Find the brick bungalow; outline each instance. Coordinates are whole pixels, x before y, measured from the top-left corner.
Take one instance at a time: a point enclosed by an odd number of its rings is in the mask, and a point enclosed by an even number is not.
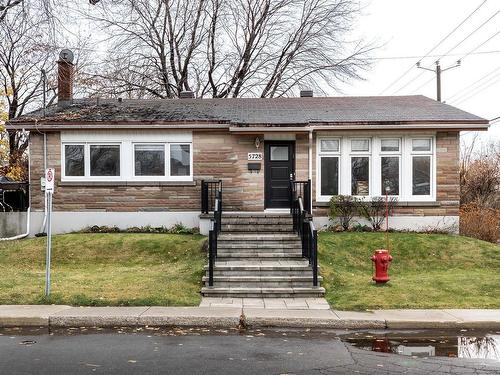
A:
[[[296,98],[252,98],[196,99],[187,91],[178,99],[160,100],[72,99],[73,64],[59,60],[58,104],[12,120],[7,128],[30,131],[29,154],[31,192],[31,234],[40,232],[44,215],[44,193],[41,185],[45,167],[56,168],[56,188],[53,200],[54,204],[53,231],[58,233],[76,230],[93,225],[116,225],[120,227],[172,225],[179,222],[191,227],[199,226],[206,233],[202,214],[200,219],[200,186],[202,180],[223,180],[224,210],[257,212],[288,208],[288,180],[291,173],[299,180],[312,180],[313,215],[318,228],[326,224],[328,200],[337,194],[352,194],[366,199],[384,194],[385,189],[398,198],[398,204],[390,223],[392,227],[417,229],[430,226],[457,227],[459,215],[459,132],[463,130],[487,130],[489,121],[448,105],[422,96],[337,97],[314,97],[310,91],[304,91]]]

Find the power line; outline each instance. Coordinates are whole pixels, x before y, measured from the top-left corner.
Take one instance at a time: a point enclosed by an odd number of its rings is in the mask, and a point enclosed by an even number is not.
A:
[[[398,93],[407,87],[412,83],[420,78],[424,73],[425,72],[420,72],[417,76],[412,79],[411,79],[405,84],[395,91],[392,92],[392,95],[394,95]]]
[[[439,57],[441,58],[445,56],[452,51],[457,47],[467,40],[484,26],[488,23],[499,13],[500,13],[500,10],[499,10],[470,33],[453,47],[446,52],[446,53]]]
[[[478,46],[472,49],[471,51],[464,55],[460,58],[461,60],[468,56],[472,54],[478,49],[487,43],[492,39],[498,35],[500,34],[500,30],[494,34],[485,41]]]
[[[427,57],[447,39],[458,29],[478,11],[488,0],[485,0],[475,9],[462,21],[450,32],[443,38],[423,56],[419,61]],[[380,94],[381,95],[392,87],[411,71],[415,67],[412,64],[406,71],[383,90]]]
[[[500,82],[500,78],[492,82],[490,80],[487,85],[483,87],[478,90],[476,88],[476,91],[471,93],[471,94],[459,100],[454,102],[454,105],[457,105],[465,101],[470,99],[480,93],[492,86]]]
[[[417,92],[432,81],[434,80],[434,77],[431,77],[430,79],[426,81],[418,87],[412,91]]]
[[[474,86],[478,85],[481,82],[494,73],[500,70],[500,66],[498,66],[498,67],[489,72],[471,84],[459,90],[449,97],[448,96],[447,101],[451,101],[453,98],[458,97],[456,96],[461,97],[465,91],[466,92],[468,93],[471,92],[466,90],[468,90]]]
[[[479,84],[475,87],[473,89],[469,90],[452,100],[451,101],[455,103],[461,102],[466,98],[472,94],[472,93],[481,91],[485,86],[489,86],[493,80],[494,81],[497,77],[500,77],[500,72],[496,74],[495,74],[487,79],[487,80]]]

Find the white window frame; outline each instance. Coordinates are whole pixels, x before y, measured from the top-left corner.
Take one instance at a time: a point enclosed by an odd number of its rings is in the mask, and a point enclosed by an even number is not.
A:
[[[377,196],[383,196],[381,184],[381,157],[388,156],[399,157],[399,195],[395,197],[400,201],[416,202],[425,201],[436,201],[437,182],[436,175],[436,140],[435,133],[427,133],[423,134],[413,133],[402,134],[398,133],[384,134],[373,132],[368,136],[357,136],[353,137],[348,134],[336,135],[318,134],[316,139],[316,202],[328,202],[332,197],[321,195],[321,156],[332,156],[339,157],[339,194],[346,195],[351,195],[351,181],[352,177],[351,162],[351,157],[368,156],[370,165],[369,170],[369,196],[355,196],[367,200]],[[412,179],[413,163],[413,156],[422,156],[427,155],[431,157],[431,187],[429,195],[412,195],[412,189],[413,183]],[[351,151],[351,140],[356,138],[370,139],[370,147],[368,152]],[[320,152],[321,139],[339,139],[339,152]],[[412,151],[412,139],[431,139],[431,151]],[[399,151],[381,151],[381,139],[395,139],[399,139]]]
[[[342,160],[341,156],[343,147],[341,137],[317,137],[317,153],[316,164],[317,166],[316,181],[317,201],[327,201],[331,199],[332,195],[321,195],[321,157],[338,157],[338,191],[341,195],[341,185],[342,173],[341,175],[342,167]],[[339,144],[339,151],[321,151],[321,140],[337,140]]]
[[[169,179],[171,180],[178,181],[182,181],[188,179],[192,180],[193,176],[193,158],[192,145],[191,143],[181,142],[172,142],[168,144],[168,163],[167,168],[166,166],[168,172],[167,174]],[[189,176],[172,176],[171,173],[171,146],[174,145],[187,145],[189,146],[190,158],[190,172]]]
[[[379,145],[378,152],[376,160],[377,165],[376,170],[377,168],[376,174],[374,177],[375,192],[379,193],[373,195],[380,196],[385,196],[385,192],[382,188],[382,164],[381,166],[382,157],[398,157],[399,161],[398,164],[399,168],[398,172],[399,184],[399,188],[398,195],[389,195],[389,197],[394,197],[399,199],[402,195],[402,161],[403,137],[384,137],[386,136],[377,138]],[[399,151],[382,151],[382,140],[392,140],[397,139],[399,143]]]
[[[65,142],[61,144],[61,165],[62,181],[118,181],[122,180],[124,163],[123,160],[123,146],[121,142]],[[120,176],[92,176],[90,173],[90,146],[120,146]],[[79,145],[84,146],[84,176],[66,176],[65,167],[65,145]]]
[[[349,150],[349,154],[348,175],[349,186],[348,195],[352,195],[355,197],[364,200],[370,199],[372,195],[373,191],[373,160],[372,155],[373,145],[373,141],[372,137],[359,136],[359,137],[348,137]],[[369,164],[368,169],[369,177],[368,181],[369,185],[368,187],[369,191],[368,195],[353,195],[352,192],[352,157],[367,157]],[[356,139],[364,139],[368,140],[368,151],[352,151],[352,140]]]
[[[192,182],[194,166],[193,163],[193,141],[191,132],[158,131],[154,130],[138,130],[136,131],[67,131],[61,132],[61,181],[76,182],[154,182]],[[135,157],[134,146],[137,144],[143,145],[152,144],[160,144],[164,145],[165,153],[165,176],[135,176]],[[90,145],[120,145],[120,176],[90,176]],[[188,145],[190,152],[190,176],[170,176],[170,144]],[[84,162],[85,176],[66,176],[65,171],[65,145],[84,145]]]
[[[131,156],[132,164],[132,177],[134,180],[147,181],[156,181],[164,179],[168,177],[167,168],[168,170],[167,163],[167,156],[168,148],[166,143],[158,142],[133,142],[131,146],[131,150],[132,154]],[[135,145],[162,145],[163,147],[165,161],[164,159],[164,174],[161,176],[136,176],[135,155]]]
[[[427,136],[415,136],[408,138],[408,151],[407,155],[408,159],[407,164],[409,167],[407,171],[408,177],[407,181],[408,181],[407,187],[408,189],[407,196],[410,198],[407,200],[418,201],[436,201],[436,150],[435,137]],[[413,195],[413,156],[430,156],[430,195]],[[412,143],[414,139],[430,139],[431,151],[413,151]]]

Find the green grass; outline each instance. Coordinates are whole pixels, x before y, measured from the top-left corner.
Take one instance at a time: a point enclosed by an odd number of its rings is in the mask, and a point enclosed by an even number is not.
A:
[[[52,265],[52,289],[51,298],[47,300],[44,296],[45,270],[45,254],[46,238],[38,238],[0,243],[0,304],[32,304],[47,303],[79,305],[197,305],[200,300],[201,279],[205,256],[201,248],[205,237],[198,235],[149,234],[68,234],[53,236]]]
[[[389,233],[393,259],[389,272],[392,281],[384,285],[377,285],[371,281],[372,271],[372,263],[370,257],[375,249],[385,248],[385,233],[319,233],[319,261],[326,291],[326,298],[333,308],[347,310],[406,308],[500,308],[500,246],[467,237],[435,234]]]

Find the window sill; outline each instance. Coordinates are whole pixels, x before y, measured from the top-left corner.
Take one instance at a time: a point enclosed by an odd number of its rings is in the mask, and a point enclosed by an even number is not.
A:
[[[396,208],[397,207],[439,207],[443,204],[442,203],[438,201],[399,201],[395,203]],[[314,202],[313,206],[316,207],[329,207],[329,202]]]
[[[57,185],[62,187],[67,186],[80,186],[99,187],[103,187],[128,186],[132,186],[130,187],[139,186],[195,186],[197,185],[196,181],[62,181]]]

